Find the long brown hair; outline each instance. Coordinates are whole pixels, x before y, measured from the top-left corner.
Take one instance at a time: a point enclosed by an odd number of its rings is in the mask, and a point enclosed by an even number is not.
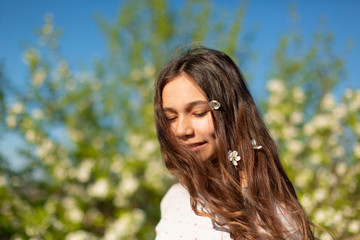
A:
[[[297,198],[295,190],[284,170],[278,156],[276,144],[269,134],[238,67],[231,58],[222,52],[202,47],[192,47],[166,65],[160,73],[156,83],[156,89],[154,101],[156,126],[164,162],[169,171],[177,177],[182,185],[189,191],[192,208],[196,214],[209,217],[218,225],[230,231],[231,237],[238,239],[256,239],[260,238],[273,239],[296,239],[288,231],[291,226],[296,228],[297,234],[303,239],[314,239],[310,224]],[[202,90],[209,101],[216,100],[222,105],[219,109],[211,112],[218,141],[218,157],[210,162],[200,160],[180,144],[170,131],[169,124],[162,108],[162,92],[165,85],[170,81],[183,73],[195,82]],[[227,157],[228,150],[237,150],[242,159],[238,167],[234,167]],[[287,223],[279,218],[279,209],[285,210]],[[256,151],[252,145],[252,139],[256,140],[257,144],[263,147]],[[247,183],[247,188],[242,188],[244,178]]]

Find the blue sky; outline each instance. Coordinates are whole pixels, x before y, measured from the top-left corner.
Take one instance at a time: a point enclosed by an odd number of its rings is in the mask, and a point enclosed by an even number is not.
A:
[[[3,65],[5,75],[17,85],[21,86],[27,77],[26,67],[21,60],[25,46],[32,45],[37,41],[35,30],[43,24],[44,14],[53,13],[56,26],[64,31],[61,40],[61,52],[71,65],[80,68],[91,68],[92,59],[105,57],[106,53],[105,40],[94,19],[95,14],[100,14],[110,21],[114,20],[121,2],[113,0],[102,1],[98,0],[21,0],[0,0],[0,61]],[[244,30],[258,29],[252,46],[258,57],[253,63],[250,71],[256,84],[251,89],[256,98],[265,92],[263,85],[259,92],[257,88],[267,79],[271,67],[272,55],[278,43],[279,37],[289,31],[290,26],[288,6],[294,3],[299,14],[298,28],[305,39],[310,39],[313,33],[318,29],[319,23],[323,17],[327,20],[327,29],[336,35],[334,49],[340,55],[344,55],[346,63],[347,79],[342,80],[335,91],[337,95],[341,95],[345,88],[360,88],[360,1],[354,0],[337,1],[333,0],[276,0],[270,1],[258,0],[249,2],[244,24]],[[218,5],[224,5],[230,8],[238,1],[218,0],[211,3]],[[350,38],[354,43],[353,49],[345,55],[345,46]],[[10,136],[7,142],[16,143],[16,137]],[[0,148],[5,149],[7,144],[3,145],[3,140]]]
[[[22,61],[24,47],[37,41],[35,30],[43,24],[44,15],[49,12],[54,14],[56,26],[64,31],[61,40],[61,51],[66,59],[70,61],[71,65],[77,67],[91,67],[92,59],[104,57],[106,53],[105,40],[94,19],[95,14],[100,14],[110,21],[114,19],[120,6],[119,1],[111,0],[104,1],[96,0],[79,1],[64,0],[60,1],[40,0],[0,0],[0,60],[4,65],[4,71],[7,77],[20,85],[26,78],[26,67]],[[289,12],[288,8],[291,3],[295,5],[300,17],[298,24],[299,29],[304,39],[309,39],[318,27],[321,18],[327,18],[327,29],[336,35],[335,49],[339,55],[344,55],[346,42],[351,38],[355,43],[351,52],[346,55],[346,69],[348,76],[347,80],[342,81],[337,92],[342,92],[345,87],[360,88],[359,70],[360,52],[360,31],[358,26],[360,22],[360,1],[352,0],[343,1],[329,0],[319,0],[315,1],[305,0],[289,0],[263,1],[249,1],[244,30],[257,29],[253,45],[258,57],[252,64],[251,74],[257,82],[262,82],[268,77],[272,54],[277,45],[280,36],[290,30]],[[223,5],[229,8],[238,1],[211,1],[217,5]]]

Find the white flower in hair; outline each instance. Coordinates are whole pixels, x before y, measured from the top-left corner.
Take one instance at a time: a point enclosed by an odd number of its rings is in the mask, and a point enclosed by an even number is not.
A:
[[[218,101],[214,100],[210,101],[209,103],[211,110],[215,110],[219,109],[221,105]]]
[[[239,155],[238,157],[238,152],[236,151],[231,151],[231,149],[228,153],[228,157],[229,161],[231,161],[235,167],[236,166],[239,164],[236,162],[240,161],[241,157]]]
[[[262,148],[262,146],[258,146],[255,140],[256,139],[253,139],[251,140],[253,148],[258,150]]]

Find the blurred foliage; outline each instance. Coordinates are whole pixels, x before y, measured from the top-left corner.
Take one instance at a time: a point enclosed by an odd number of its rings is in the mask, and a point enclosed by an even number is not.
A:
[[[59,50],[61,33],[56,29],[51,15],[46,15],[44,25],[38,30],[39,44],[26,49],[23,58],[28,67],[29,82],[23,83],[25,90],[13,88],[8,84],[1,85],[0,100],[4,101],[3,95],[11,96],[11,101],[4,103],[5,114],[1,118],[2,126],[6,126],[8,132],[22,137],[27,144],[19,151],[26,163],[22,169],[14,171],[9,163],[15,159],[1,159],[0,190],[0,239],[125,239],[153,239],[155,226],[160,217],[160,200],[170,185],[175,181],[164,169],[156,137],[153,112],[153,87],[157,72],[168,60],[173,52],[180,44],[201,41],[212,41],[233,49],[238,49],[243,12],[242,8],[232,12],[236,20],[229,25],[220,15],[225,13],[218,12],[217,21],[211,14],[211,5],[205,1],[187,1],[176,10],[166,1],[156,0],[152,1],[124,1],[114,22],[108,22],[99,16],[97,20],[106,38],[109,51],[108,58],[94,63],[94,71],[76,71],[61,55]],[[232,53],[240,58],[245,58],[246,51]],[[215,31],[220,34],[210,34]]]
[[[237,9],[216,9],[207,1],[188,1],[171,5],[166,1],[158,0],[144,1],[124,1],[115,20],[109,22],[98,16],[97,20],[106,38],[108,49],[108,59],[95,61],[92,71],[76,71],[61,55],[59,38],[61,34],[55,27],[51,15],[46,15],[44,26],[38,31],[40,44],[25,50],[24,58],[29,70],[29,80],[24,91],[12,88],[0,68],[0,128],[22,137],[26,143],[19,152],[27,162],[23,168],[14,170],[9,163],[15,160],[0,156],[0,239],[65,239],[69,240],[86,239],[153,239],[155,226],[160,216],[159,206],[161,198],[169,186],[175,181],[164,169],[156,138],[153,113],[153,85],[158,71],[167,61],[175,49],[182,44],[195,42],[223,50],[236,59],[244,70],[253,55],[249,49],[252,34],[244,35],[241,29],[246,6],[241,4]],[[281,158],[298,191],[300,200],[314,222],[332,231],[338,239],[355,239],[359,236],[360,196],[360,124],[360,90],[347,90],[342,99],[337,101],[331,92],[338,81],[344,77],[343,59],[332,52],[332,36],[321,32],[316,34],[310,47],[305,47],[299,34],[292,33],[283,37],[275,54],[273,78],[268,81],[269,97],[263,100],[264,117],[280,149]],[[325,238],[325,232],[319,232],[321,239]]]
[[[335,239],[360,239],[360,233],[360,101],[360,89],[347,89],[342,96],[336,96],[331,92],[345,75],[344,68],[344,60],[333,52],[332,48],[334,35],[320,31],[314,35],[311,45],[306,47],[303,40],[299,34],[293,33],[281,38],[277,50],[274,55],[275,66],[271,78],[267,83],[270,96],[263,104],[265,111],[264,117],[273,137],[277,141],[281,158],[290,177],[296,187],[299,199],[310,218],[315,223],[324,227],[334,234]],[[331,239],[326,232],[317,232],[321,239]]]

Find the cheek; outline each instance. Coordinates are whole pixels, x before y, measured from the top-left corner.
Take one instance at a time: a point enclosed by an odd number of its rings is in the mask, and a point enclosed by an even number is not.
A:
[[[170,124],[168,127],[168,129],[169,129],[171,134],[175,134],[175,128],[174,124]]]
[[[203,135],[208,137],[215,138],[215,130],[213,122],[211,115],[210,116],[198,122],[198,129],[199,133],[203,134]]]

